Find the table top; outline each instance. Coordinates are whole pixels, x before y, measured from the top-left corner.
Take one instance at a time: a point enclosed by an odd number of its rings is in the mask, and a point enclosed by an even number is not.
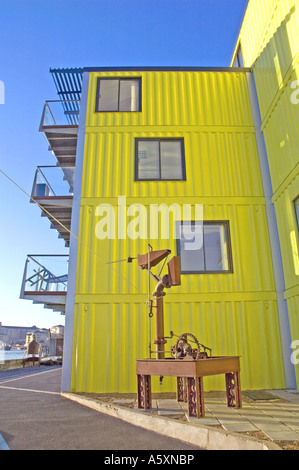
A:
[[[171,358],[167,359],[142,359],[136,360],[136,373],[140,375],[158,375],[184,377],[198,377],[221,374],[239,372],[240,370],[240,356],[221,356],[219,357],[211,357],[197,360],[190,358],[186,359],[175,359]]]

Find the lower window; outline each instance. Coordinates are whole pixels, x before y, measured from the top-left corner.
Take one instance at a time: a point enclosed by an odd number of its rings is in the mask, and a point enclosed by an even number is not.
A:
[[[211,273],[233,273],[231,247],[229,225],[228,221],[195,221],[191,222],[178,222],[177,252],[180,257],[181,263],[181,274]]]

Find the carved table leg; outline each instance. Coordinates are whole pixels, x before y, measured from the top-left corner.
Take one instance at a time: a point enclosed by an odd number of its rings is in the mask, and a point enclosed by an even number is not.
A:
[[[177,401],[180,402],[184,402],[184,378],[182,377],[177,377]]]
[[[152,407],[151,390],[151,376],[149,375],[137,375],[137,392],[138,404],[138,408],[145,409],[149,409]]]
[[[198,394],[197,402],[198,406],[197,404],[198,409],[197,414],[198,417],[203,417],[205,416],[204,401],[203,382],[203,377],[198,377],[196,378],[197,384],[197,391],[198,389],[197,396]]]
[[[187,403],[187,378],[185,377],[183,378],[184,386],[184,402]]]
[[[204,417],[205,413],[204,408],[203,381],[202,377],[192,378],[187,377],[187,396],[188,404],[189,416]]]
[[[241,408],[242,404],[241,395],[240,383],[240,379],[239,372],[234,372],[236,373],[229,373],[225,374],[226,383],[227,405],[229,407]]]
[[[177,377],[177,401],[180,402],[187,402],[187,391],[186,378],[184,377]]]

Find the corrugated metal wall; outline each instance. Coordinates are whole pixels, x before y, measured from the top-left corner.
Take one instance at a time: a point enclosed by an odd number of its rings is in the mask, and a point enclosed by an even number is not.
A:
[[[148,208],[150,204],[203,204],[203,220],[229,220],[234,272],[230,274],[182,275],[182,286],[172,288],[165,297],[165,334],[172,330],[177,334],[188,332],[195,334],[201,342],[213,348],[215,355],[237,354],[242,356],[242,388],[284,388],[284,380],[275,292],[264,200],[245,73],[236,72],[162,72],[114,73],[101,75],[142,76],[142,113],[95,113],[96,80],[100,73],[91,73],[85,147],[80,220],[80,241],[78,257],[72,383],[72,391],[101,392],[136,392],[135,359],[148,356],[148,319],[145,303],[147,296],[148,277],[135,263],[106,265],[105,262],[146,253],[148,240],[100,240],[95,236],[98,219],[95,208],[104,203],[113,205],[117,219],[117,196],[127,196],[127,206],[137,202]],[[134,182],[135,147],[134,138],[151,137],[184,137],[187,182]],[[170,248],[176,255],[176,242],[172,239],[161,241],[149,240],[155,249]],[[206,389],[224,389],[223,377],[207,379]],[[172,384],[171,380],[165,380],[163,391],[169,390]]]
[[[253,67],[262,119],[262,129],[265,139],[273,190],[273,202],[276,210],[286,287],[285,294],[288,306],[292,340],[299,340],[298,316],[299,274],[299,239],[298,224],[295,213],[294,201],[299,195],[299,135],[298,131],[299,123],[299,104],[296,103],[298,96],[296,92],[299,75],[299,0],[279,0],[264,2],[251,0],[242,28],[240,37],[246,65]],[[295,368],[297,380],[299,384],[299,363]],[[255,41],[255,37],[259,37],[259,41]]]
[[[185,296],[191,294],[200,296],[204,294],[214,298],[216,294],[220,296],[228,296],[231,300],[237,293],[251,296],[263,294],[265,299],[275,299],[275,290],[273,277],[271,255],[267,233],[267,222],[264,205],[232,201],[228,204],[218,198],[214,204],[204,202],[203,213],[204,220],[229,220],[231,236],[234,274],[184,275],[182,279],[182,287],[175,289],[175,293]],[[126,276],[142,292],[147,292],[147,276],[141,272],[135,264],[119,264],[107,267],[94,253],[98,254],[104,261],[112,261],[147,252],[147,240],[132,240],[128,238],[124,240],[100,240],[95,236],[96,226],[101,218],[96,215],[96,206],[89,205],[81,208],[81,236],[90,249],[82,247],[78,265],[78,272],[82,273],[77,279],[77,294],[88,295],[105,294],[133,294],[137,291],[121,275]],[[173,238],[172,224],[170,224],[170,240],[151,240],[155,249],[170,248],[175,255],[176,251],[176,242]],[[152,203],[165,203],[165,199],[152,199]],[[176,203],[181,204],[187,200],[177,199]],[[116,221],[115,225],[117,230],[117,207],[115,207]],[[147,214],[149,215],[149,207],[146,203]],[[117,269],[122,274],[117,274],[113,269]],[[128,217],[128,222],[133,219]]]
[[[263,130],[269,158],[269,164],[273,189],[273,193],[276,193],[283,181],[285,181],[294,169],[298,162],[299,148],[298,132],[299,114],[299,106],[291,103],[292,95],[295,90],[291,88],[291,84],[299,78],[299,63],[294,69],[289,79],[285,82],[283,87],[279,91],[279,95],[274,97],[275,101],[268,118],[263,123]],[[261,96],[262,94],[262,88],[259,88]]]
[[[194,129],[187,126],[183,128],[152,132],[148,127],[146,132],[143,126],[138,132],[133,128],[129,131],[112,132],[111,127],[108,132],[102,129],[100,133],[94,129],[86,135],[86,154],[91,155],[105,155],[106,158],[89,158],[84,166],[82,198],[114,198],[124,194],[129,198],[146,198],[211,197],[263,197],[263,193],[256,149],[255,136],[252,128],[241,129],[225,128],[218,128],[202,129],[198,126]],[[144,183],[134,181],[135,161],[135,138],[184,138],[186,170],[188,182],[150,182]]]
[[[285,276],[286,290],[291,289],[296,286],[299,286],[298,280],[299,272],[299,268],[298,233],[298,223],[296,217],[293,201],[298,196],[299,190],[299,175],[297,175],[286,188],[275,200],[275,207],[277,215],[281,245],[282,256]],[[299,338],[299,329],[298,331],[298,340]]]
[[[165,303],[165,332],[168,336],[171,329],[177,334],[184,332],[193,332],[202,343],[213,347],[213,355],[241,355],[241,383],[243,389],[281,388],[283,384],[281,377],[282,357],[279,345],[279,330],[275,301],[227,302],[219,300],[218,302],[172,302],[170,294]],[[136,393],[135,359],[148,357],[148,344],[149,338],[147,313],[143,303],[122,303],[78,303],[76,307],[76,328],[74,334],[75,350],[74,355],[72,388],[77,391],[98,392],[104,393],[119,392]],[[224,390],[224,376],[205,378],[204,390]],[[162,387],[158,384],[158,378],[153,379],[153,392],[174,390],[174,379],[165,378]],[[175,340],[166,344],[167,349]],[[152,331],[154,327],[152,319]]]
[[[243,54],[244,64],[247,67],[251,67],[253,63],[261,51],[263,50],[265,30],[269,23],[278,0],[249,0],[243,23],[240,32],[239,37],[241,44]]]
[[[298,36],[298,8],[299,4],[298,0],[250,0],[248,6],[241,29],[239,37],[241,44],[243,54],[244,64],[247,67],[251,67],[263,51],[266,59],[269,50],[265,52],[269,45],[280,55],[280,67],[286,70],[288,63],[290,57],[294,57],[297,51],[296,47]],[[267,76],[268,85],[271,85],[271,77],[269,73],[264,76],[264,80]],[[288,37],[288,49],[284,41],[285,33]]]
[[[269,118],[270,118],[278,100],[281,99],[281,94],[286,85],[290,85],[296,78],[298,71],[294,69],[298,61],[299,29],[299,6],[292,0],[287,1],[279,1],[275,14],[277,29],[273,30],[273,35],[260,55],[253,67],[259,98],[259,101],[263,124],[265,125]],[[284,104],[284,113],[286,113],[287,108]],[[282,114],[282,109],[279,113]]]
[[[244,73],[219,72],[169,71],[125,72],[126,77],[142,77],[142,112],[94,113],[97,82],[97,78],[102,76],[109,77],[125,76],[123,72],[94,72],[90,82],[89,95],[95,97],[89,103],[89,110],[86,123],[87,127],[97,128],[101,127],[104,131],[106,127],[110,129],[116,126],[122,128],[121,132],[126,132],[126,126],[138,128],[140,126],[151,126],[151,132],[160,131],[162,126],[196,126],[236,126],[240,127],[252,126],[249,96],[241,91],[246,90],[246,77]],[[163,131],[173,131],[167,128]]]

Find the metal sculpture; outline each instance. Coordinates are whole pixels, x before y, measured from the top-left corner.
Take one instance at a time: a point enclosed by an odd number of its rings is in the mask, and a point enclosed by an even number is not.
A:
[[[153,293],[154,301],[154,306],[149,298],[149,315],[153,317],[153,308],[155,313],[155,338],[153,342],[156,346],[156,359],[165,359],[165,345],[167,342],[164,333],[164,322],[163,299],[166,294],[163,290],[176,286],[181,285],[180,268],[180,257],[174,256],[168,263],[168,274],[162,276],[151,273],[151,268],[159,264],[161,261],[166,260],[172,250],[165,250],[153,251],[149,250],[147,254],[137,256],[138,264],[142,270],[147,270],[150,276],[154,278],[157,282],[156,287]],[[164,266],[163,264],[160,274]],[[150,350],[150,356],[151,354],[151,348]]]
[[[212,350],[204,345],[200,344],[196,337],[190,333],[185,333],[180,335],[177,340],[175,344],[171,349],[173,356],[177,359],[182,359],[187,358],[199,360],[197,359],[205,359],[212,356]],[[193,348],[191,343],[196,344]],[[171,332],[173,337],[175,335]],[[202,352],[201,347],[203,350]]]
[[[152,251],[151,245],[147,254],[137,256],[138,264],[141,269],[147,271],[149,276],[149,295],[148,299],[149,317],[155,316],[155,330],[156,360],[151,359],[151,339],[149,345],[150,359],[136,361],[138,408],[145,409],[151,408],[151,375],[159,375],[161,384],[164,376],[174,376],[177,380],[177,400],[187,402],[188,406],[189,416],[203,417],[205,413],[204,406],[203,377],[213,375],[225,374],[226,383],[227,403],[229,407],[241,408],[240,367],[239,357],[212,357],[212,350],[206,346],[202,345],[192,333],[184,333],[178,336],[175,344],[170,348],[171,357],[165,359],[165,343],[176,335],[171,330],[170,337],[165,337],[164,330],[163,298],[167,294],[163,291],[172,287],[181,285],[180,268],[180,258],[175,256],[168,263],[168,274],[160,276],[171,250]],[[154,303],[150,298],[150,276],[154,278],[157,283],[153,293]],[[159,275],[151,273],[151,268],[165,260]]]
[[[153,251],[151,245],[148,245],[148,252],[133,258],[130,256],[127,258],[109,262],[112,263],[123,262],[132,263],[133,260],[137,259],[138,265],[141,269],[147,271],[149,276],[148,287],[148,307],[150,320],[155,315],[155,338],[153,342],[156,346],[156,359],[165,359],[165,345],[169,339],[176,335],[171,330],[169,338],[164,335],[164,316],[163,299],[166,294],[165,289],[169,289],[172,287],[181,285],[180,257],[176,256],[172,257],[167,264],[168,269],[168,273],[161,276],[164,267],[168,257],[172,253],[169,249]],[[211,356],[212,350],[198,342],[197,338],[192,333],[183,333],[178,339],[174,346],[168,351],[172,357],[179,359],[193,358],[194,359],[204,359]],[[157,283],[153,293],[154,301],[151,300],[150,277],[152,277]],[[163,261],[164,262],[159,274],[155,274],[150,270]],[[149,357],[153,352],[151,346],[151,337],[149,343]],[[190,341],[195,343],[195,347],[190,346]]]

